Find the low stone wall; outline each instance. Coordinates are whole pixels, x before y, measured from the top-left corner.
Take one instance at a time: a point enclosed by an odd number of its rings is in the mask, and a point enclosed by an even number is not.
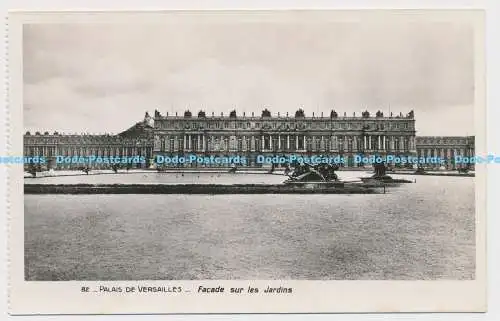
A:
[[[24,194],[366,194],[383,193],[384,191],[379,188],[371,188],[353,184],[342,187],[309,188],[303,188],[298,186],[277,184],[270,185],[256,184],[225,185],[211,184],[202,184],[162,185],[130,184],[77,184],[73,185],[61,184],[24,184]]]
[[[442,176],[461,177],[475,177],[475,173],[446,173],[432,172],[418,173],[412,172],[414,173],[404,173],[404,175],[412,175],[431,176]]]

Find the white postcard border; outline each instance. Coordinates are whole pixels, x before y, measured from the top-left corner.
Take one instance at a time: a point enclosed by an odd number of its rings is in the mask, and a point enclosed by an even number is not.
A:
[[[9,220],[9,309],[11,314],[138,314],[161,313],[278,313],[343,312],[481,312],[486,310],[486,166],[476,166],[476,279],[472,281],[268,281],[259,280],[239,281],[188,281],[66,282],[29,282],[24,280],[24,231],[23,176],[22,167],[9,166],[9,186],[8,197],[10,205]],[[22,95],[22,23],[96,23],[111,22],[120,23],[145,22],[150,23],[161,19],[165,13],[145,12],[125,12],[61,13],[19,12],[10,14],[8,23],[9,43],[9,71],[10,155],[22,155],[23,112]],[[486,124],[484,42],[484,13],[479,10],[419,10],[412,13],[412,19],[466,19],[476,24],[475,70],[476,92],[475,102],[476,154],[486,154]],[[113,286],[181,286],[192,293],[162,294],[117,293],[113,294],[81,293],[82,286],[94,289],[100,285]],[[252,287],[282,286],[293,288],[293,294],[196,294],[199,286]],[[384,19],[384,15],[395,12],[359,10],[314,12],[307,11],[317,19],[330,19],[355,21],[361,19]],[[172,17],[179,14],[190,15],[196,11],[178,11],[168,14]],[[282,11],[277,14],[284,19],[294,19]],[[243,14],[232,19],[254,19]],[[400,17],[408,20],[407,14]],[[274,11],[266,11],[271,16]]]

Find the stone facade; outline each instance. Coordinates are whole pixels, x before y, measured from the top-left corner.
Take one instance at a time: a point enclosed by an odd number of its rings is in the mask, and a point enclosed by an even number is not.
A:
[[[56,156],[99,156],[104,157],[129,156],[144,156],[147,160],[146,164],[133,165],[136,167],[148,167],[151,160],[157,155],[172,156],[187,154],[195,154],[201,156],[245,156],[249,161],[249,166],[259,166],[255,161],[257,155],[275,155],[298,154],[303,156],[322,155],[342,155],[347,161],[346,165],[353,166],[353,155],[362,155],[433,156],[444,152],[447,156],[463,152],[465,156],[474,153],[473,137],[416,137],[414,113],[391,115],[384,115],[380,111],[372,115],[367,111],[357,115],[340,115],[332,110],[329,115],[307,115],[300,109],[293,114],[273,115],[266,108],[260,115],[232,112],[228,115],[207,115],[203,110],[194,115],[188,110],[182,115],[162,115],[157,110],[152,118],[147,112],[144,119],[119,135],[67,135],[56,133],[25,133],[24,138],[24,156],[44,156],[51,160]],[[79,164],[57,164],[57,168],[75,168]],[[98,168],[110,168],[108,164],[92,164]]]
[[[465,167],[467,166],[464,164],[455,164],[454,159],[455,155],[470,157],[475,156],[474,136],[419,136],[416,141],[417,145],[417,155],[420,157],[439,157],[446,160],[444,167],[448,169],[453,169]]]
[[[308,118],[301,109],[291,116],[287,114],[274,116],[266,109],[260,115],[250,114],[237,115],[235,110],[228,116],[207,116],[203,111],[196,115],[186,112],[181,116],[162,115],[158,112],[155,113],[154,122],[155,134],[153,151],[155,155],[173,156],[177,154],[196,154],[202,156],[228,156],[245,155],[250,162],[249,166],[256,166],[255,159],[257,155],[277,155],[293,153],[303,155],[324,155],[331,154],[342,155],[350,166],[353,162],[353,156],[358,154],[371,155],[379,155],[392,154],[409,156],[416,155],[415,134],[415,120],[412,112],[407,115],[385,116],[379,111],[374,116],[365,111],[361,115],[339,116],[334,110],[327,116],[313,114]]]
[[[37,132],[33,134],[29,132],[25,133],[24,137],[24,156],[42,156],[46,157],[48,161],[46,166],[50,168],[65,169],[73,169],[86,166],[81,163],[61,163],[55,164],[55,156],[74,157],[72,156],[123,157],[144,156],[148,164],[134,164],[134,167],[141,167],[148,166],[152,155],[153,128],[149,120],[150,116],[146,113],[144,121],[138,123],[127,130],[117,135],[103,134],[99,135],[85,134],[64,134],[56,132],[52,134],[48,132],[43,133]],[[98,169],[110,169],[110,164],[93,162],[91,167]]]

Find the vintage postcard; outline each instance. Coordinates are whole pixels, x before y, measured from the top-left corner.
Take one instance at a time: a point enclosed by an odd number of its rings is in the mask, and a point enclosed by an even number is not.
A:
[[[486,312],[486,164],[500,161],[485,152],[485,113],[484,12],[477,10],[308,10],[226,11],[94,12],[11,12],[8,19],[10,152],[1,161],[9,164],[9,305],[11,314],[280,313],[386,312]]]

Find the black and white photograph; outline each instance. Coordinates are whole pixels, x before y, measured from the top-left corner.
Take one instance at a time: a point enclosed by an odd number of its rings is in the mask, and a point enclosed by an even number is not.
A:
[[[78,282],[254,280],[280,281],[258,289],[277,295],[293,295],[295,290],[287,281],[473,281],[483,269],[478,261],[478,232],[478,186],[479,164],[496,160],[482,158],[483,128],[477,128],[482,89],[478,87],[478,27],[475,19],[452,19],[453,15],[430,15],[396,11],[339,15],[334,11],[283,11],[166,12],[162,17],[139,22],[110,19],[104,22],[60,19],[53,23],[30,22],[22,24],[22,84],[23,222],[23,277],[25,282]],[[196,283],[178,290],[190,294],[218,291],[217,287]],[[96,292],[120,292],[114,288],[96,287]]]

